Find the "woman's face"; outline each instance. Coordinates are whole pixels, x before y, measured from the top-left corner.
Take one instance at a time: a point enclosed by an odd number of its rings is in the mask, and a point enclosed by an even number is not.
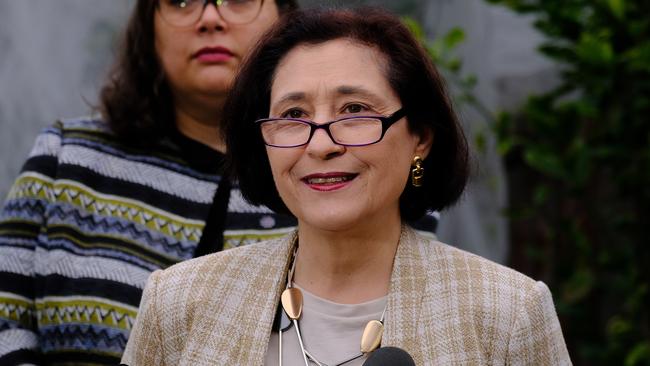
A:
[[[222,18],[213,4],[206,6],[200,18],[195,24],[185,27],[180,27],[169,24],[159,13],[163,2],[170,2],[170,0],[160,0],[161,4],[155,12],[154,18],[155,36],[155,48],[165,74],[175,95],[186,97],[198,96],[203,97],[222,96],[228,92],[239,64],[256,41],[278,18],[278,10],[274,0],[264,0],[258,17],[246,24],[230,24]]]
[[[356,227],[360,223],[379,223],[399,219],[399,198],[407,183],[414,155],[427,156],[431,142],[431,134],[422,137],[409,132],[406,118],[402,118],[388,129],[383,139],[375,144],[359,147],[347,147],[335,144],[323,129],[317,129],[308,145],[292,148],[266,147],[275,183],[280,195],[289,209],[299,220],[301,226],[306,225],[325,230],[344,230]],[[390,115],[403,106],[386,79],[387,60],[378,50],[346,39],[338,39],[321,44],[298,46],[288,53],[278,66],[271,90],[270,117],[292,117],[312,120],[319,124],[348,116],[363,115]]]

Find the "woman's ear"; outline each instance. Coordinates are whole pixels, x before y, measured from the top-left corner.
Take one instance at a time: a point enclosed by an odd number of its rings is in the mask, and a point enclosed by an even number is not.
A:
[[[425,128],[424,131],[418,134],[419,140],[416,146],[415,155],[421,156],[424,160],[428,155],[432,146],[434,138],[434,131],[429,128]]]

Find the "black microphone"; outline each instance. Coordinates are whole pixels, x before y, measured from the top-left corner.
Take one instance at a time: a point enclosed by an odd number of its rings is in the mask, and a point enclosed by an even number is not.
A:
[[[363,366],[415,366],[415,363],[412,357],[405,351],[396,347],[381,347],[371,353],[367,360],[361,365]]]

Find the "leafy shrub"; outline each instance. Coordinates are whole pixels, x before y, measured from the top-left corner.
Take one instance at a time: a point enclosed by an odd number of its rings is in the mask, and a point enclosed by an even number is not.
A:
[[[496,127],[500,150],[504,154],[509,177],[511,230],[512,266],[534,277],[544,279],[552,289],[571,356],[576,365],[650,365],[650,214],[650,0],[486,0],[492,3],[505,5],[518,12],[534,16],[536,26],[547,38],[540,51],[559,64],[561,84],[551,92],[531,98],[521,111],[512,116],[503,115],[498,120]]]

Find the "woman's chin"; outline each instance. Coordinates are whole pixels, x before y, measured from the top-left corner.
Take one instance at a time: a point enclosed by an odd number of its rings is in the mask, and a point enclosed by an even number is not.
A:
[[[234,81],[234,74],[226,70],[222,70],[222,72],[206,72],[197,76],[197,78],[194,83],[195,89],[203,94],[211,95],[215,94],[220,95],[227,93],[231,88]]]
[[[227,94],[231,87],[232,83],[228,80],[214,79],[216,80],[204,80],[197,88],[201,94],[206,95],[222,97]]]
[[[359,223],[363,221],[360,215],[354,215],[348,212],[331,212],[326,214],[318,213],[298,218],[301,227],[309,228],[322,231],[335,232],[345,232],[359,227]]]

